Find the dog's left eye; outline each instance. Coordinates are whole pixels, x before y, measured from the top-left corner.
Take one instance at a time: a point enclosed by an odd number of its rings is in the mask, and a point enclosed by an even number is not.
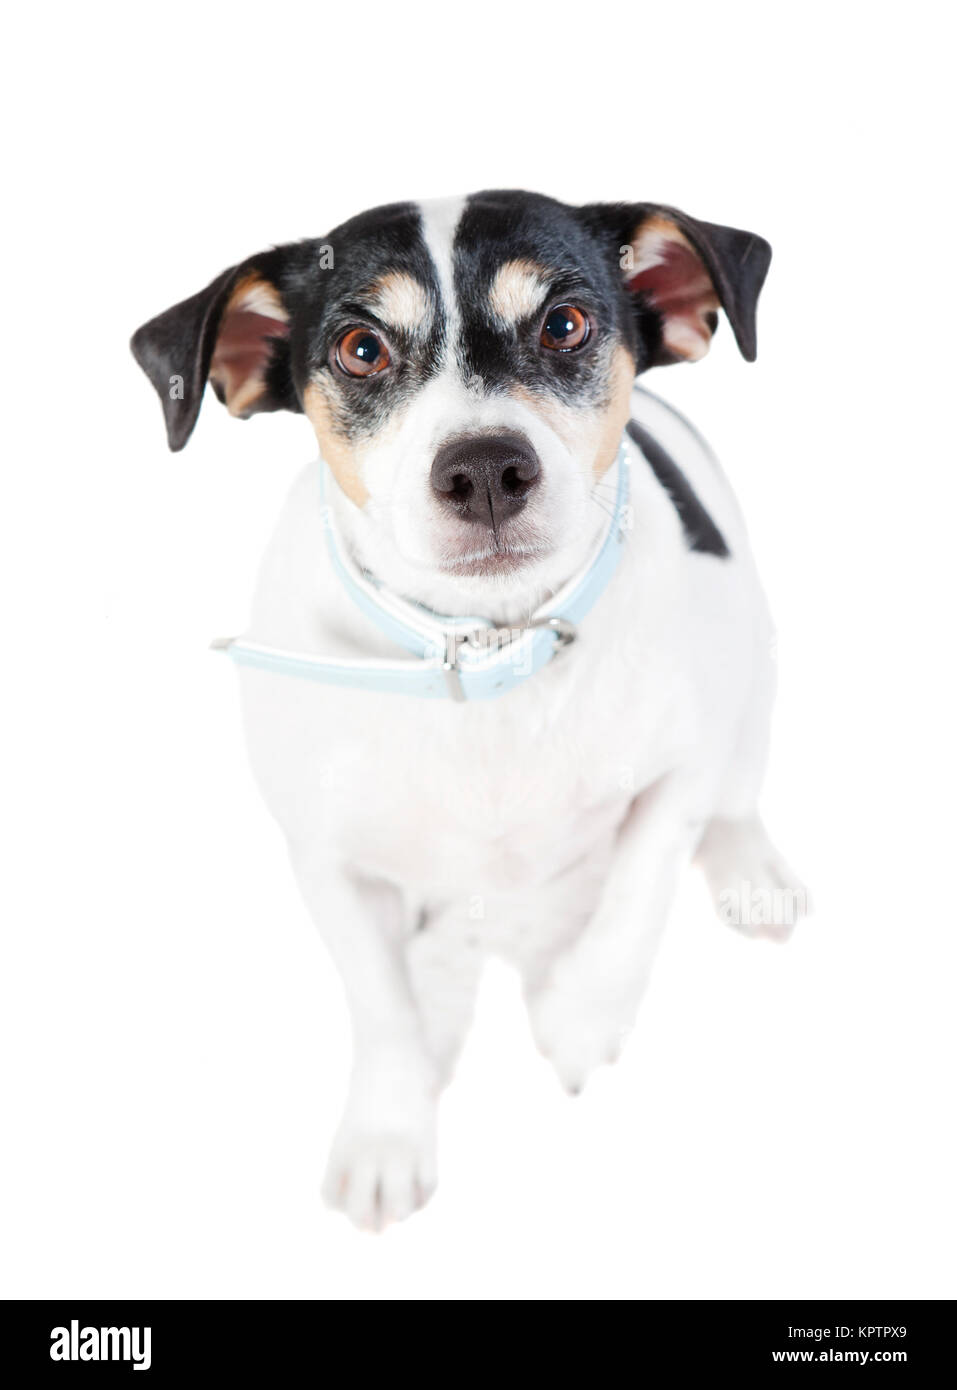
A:
[[[575,305],[563,304],[552,309],[547,316],[541,329],[540,340],[543,346],[552,350],[569,351],[582,346],[590,335],[590,322],[586,313]]]
[[[353,328],[341,336],[336,345],[335,353],[336,363],[345,374],[355,377],[366,377],[374,375],[385,369],[390,364],[390,354],[384,341],[372,330],[364,328]]]

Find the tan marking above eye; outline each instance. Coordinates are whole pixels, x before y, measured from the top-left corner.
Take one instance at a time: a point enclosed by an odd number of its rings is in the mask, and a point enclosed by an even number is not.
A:
[[[549,274],[545,267],[529,259],[515,259],[503,264],[497,272],[489,293],[489,305],[494,315],[505,324],[514,325],[533,314],[541,305],[548,288]]]
[[[369,289],[366,296],[370,308],[379,320],[388,326],[411,334],[429,326],[433,315],[433,309],[429,294],[425,286],[408,272],[396,271],[380,277]]]

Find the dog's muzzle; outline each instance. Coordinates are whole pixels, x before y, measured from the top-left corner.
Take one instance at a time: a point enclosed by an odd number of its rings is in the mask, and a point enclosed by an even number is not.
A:
[[[282,675],[302,677],[327,684],[379,692],[470,702],[504,696],[541,670],[574,641],[579,627],[601,596],[617,568],[626,537],[631,444],[626,435],[619,448],[615,502],[606,525],[584,567],[572,577],[526,621],[510,630],[476,617],[456,617],[435,613],[386,589],[360,568],[339,540],[334,515],[326,508],[326,535],[331,561],[351,599],[379,631],[409,654],[403,658],[360,657],[342,658],[277,649],[245,638],[225,639],[213,644],[238,663]],[[320,497],[325,508],[327,466],[320,465]]]

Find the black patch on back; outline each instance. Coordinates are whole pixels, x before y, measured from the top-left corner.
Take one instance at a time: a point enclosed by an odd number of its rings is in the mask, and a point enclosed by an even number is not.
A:
[[[674,506],[681,522],[689,549],[721,558],[729,558],[730,551],[723,536],[702,504],[685,476],[671,457],[653,437],[633,419],[626,426],[626,432],[640,450]]]

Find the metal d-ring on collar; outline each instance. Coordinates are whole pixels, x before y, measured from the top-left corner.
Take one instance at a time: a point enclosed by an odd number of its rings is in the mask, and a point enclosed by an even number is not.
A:
[[[513,642],[516,629],[512,628],[478,626],[465,633],[449,633],[447,639],[446,658],[441,665],[450,698],[457,702],[466,702],[468,698],[463,687],[460,674],[459,657],[463,644],[485,651],[497,645],[505,646]],[[576,640],[578,633],[575,624],[558,616],[545,616],[522,624],[517,630],[522,633],[534,629],[548,629],[556,635],[552,659]]]

